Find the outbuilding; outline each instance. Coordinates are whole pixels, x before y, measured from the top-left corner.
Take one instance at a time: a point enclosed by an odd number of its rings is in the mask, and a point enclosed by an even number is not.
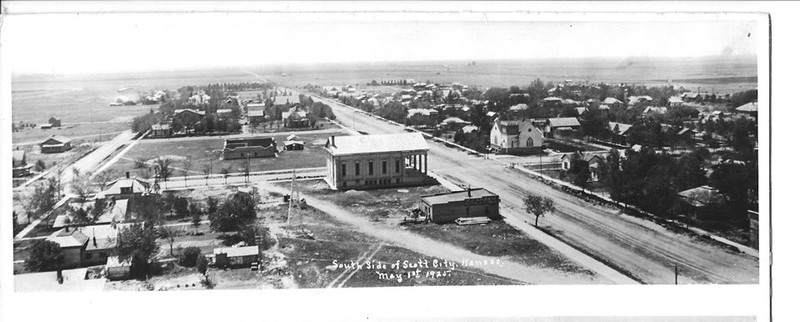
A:
[[[218,248],[214,249],[214,263],[216,267],[239,266],[248,266],[259,260],[259,250],[258,246],[247,246],[245,247],[238,247]]]
[[[49,138],[40,144],[42,154],[43,153],[61,153],[71,149],[71,139],[67,138],[63,136],[58,136],[54,135]]]
[[[456,219],[461,218],[487,217],[491,219],[503,219],[499,212],[499,204],[500,200],[499,196],[483,188],[476,189],[468,189],[464,191],[452,192],[430,195],[420,197],[418,206],[421,212],[432,222],[440,224],[445,223],[453,223]]]

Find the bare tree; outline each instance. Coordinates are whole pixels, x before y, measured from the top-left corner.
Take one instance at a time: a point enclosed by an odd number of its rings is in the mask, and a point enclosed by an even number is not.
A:
[[[208,184],[208,179],[213,169],[213,165],[210,161],[209,164],[205,165],[202,170],[203,171],[206,183],[207,186]]]
[[[187,157],[182,163],[183,167],[181,170],[184,177],[185,188],[187,185],[188,187],[187,180],[188,174],[193,165],[192,161],[190,157]]]

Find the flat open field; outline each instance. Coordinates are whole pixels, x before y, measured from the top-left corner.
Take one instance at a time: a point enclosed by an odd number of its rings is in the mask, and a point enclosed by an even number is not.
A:
[[[183,160],[190,157],[192,164],[188,175],[203,175],[203,167],[212,164],[212,173],[221,174],[220,170],[229,166],[232,172],[241,172],[245,166],[246,160],[220,160],[221,152],[224,141],[223,137],[191,137],[183,138],[142,140],[117,162],[106,171],[108,178],[122,177],[126,171],[136,173],[147,170],[135,169],[135,160],[141,159],[150,160],[160,157],[168,157],[176,161],[171,166],[176,170],[172,173],[174,178],[182,177]],[[316,133],[296,132],[297,139],[306,142],[305,149],[300,151],[281,151],[276,158],[250,158],[250,166],[251,172],[289,169],[298,168],[325,167],[324,146],[327,138],[331,135],[343,136],[349,134],[343,130],[330,133]],[[285,140],[288,134],[271,135],[280,145]],[[102,174],[101,178],[107,176]]]

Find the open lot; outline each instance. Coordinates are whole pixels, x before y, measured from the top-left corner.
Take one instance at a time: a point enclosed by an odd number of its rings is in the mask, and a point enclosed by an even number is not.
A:
[[[312,181],[299,183],[303,192],[332,202],[348,209],[353,213],[368,219],[372,222],[407,231],[439,241],[453,245],[479,255],[502,258],[531,266],[554,268],[564,272],[591,276],[593,273],[573,263],[561,254],[542,244],[502,221],[495,221],[487,225],[471,226],[458,226],[454,224],[420,224],[405,226],[399,225],[409,210],[416,208],[420,196],[449,191],[441,186],[415,187],[399,189],[406,192],[402,192],[397,189],[382,189],[367,191],[336,191],[325,189],[320,189],[319,184]]]
[[[229,167],[232,172],[242,172],[246,165],[246,160],[220,160],[221,152],[225,139],[221,137],[193,137],[188,138],[161,139],[155,140],[142,140],[106,171],[100,178],[115,178],[123,176],[127,172],[143,175],[139,172],[148,170],[135,168],[136,159],[151,160],[161,157],[166,157],[176,160],[173,164],[173,180],[177,180],[183,175],[181,171],[184,167],[183,160],[190,159],[192,165],[187,175],[202,175],[204,166],[212,164],[212,174],[220,174],[222,169]],[[300,151],[281,151],[276,158],[250,158],[250,172],[291,169],[298,168],[325,167],[324,145],[329,135],[349,135],[342,130],[331,133],[296,133],[297,139],[306,142],[305,149]],[[271,135],[280,146],[289,134]]]

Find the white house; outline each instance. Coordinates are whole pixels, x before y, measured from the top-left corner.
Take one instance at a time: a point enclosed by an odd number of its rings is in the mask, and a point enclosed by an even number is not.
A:
[[[544,135],[540,130],[536,128],[530,119],[505,121],[497,120],[495,121],[490,134],[490,141],[491,147],[503,153],[518,152],[530,152],[542,148]]]

